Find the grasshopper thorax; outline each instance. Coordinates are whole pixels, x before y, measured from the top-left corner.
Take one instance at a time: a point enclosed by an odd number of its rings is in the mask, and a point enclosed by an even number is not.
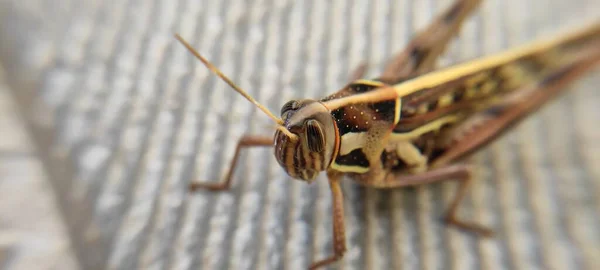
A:
[[[322,103],[315,100],[304,99],[302,100],[292,100],[283,105],[281,112],[282,121],[284,122],[282,126],[297,137],[292,138],[279,130],[276,131],[274,139],[275,148],[274,153],[278,162],[291,177],[309,182],[315,179],[319,172],[326,170],[329,166],[338,148],[337,128],[333,117],[330,112]]]

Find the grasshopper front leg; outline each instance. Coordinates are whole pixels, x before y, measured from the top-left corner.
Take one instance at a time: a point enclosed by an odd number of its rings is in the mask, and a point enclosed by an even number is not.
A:
[[[233,173],[237,165],[237,162],[243,148],[266,146],[270,146],[273,144],[273,140],[271,137],[261,136],[257,136],[245,135],[238,141],[234,155],[229,168],[224,179],[220,182],[216,183],[212,183],[192,182],[189,186],[189,190],[193,192],[201,189],[205,189],[209,190],[216,191],[226,190],[230,188]]]
[[[330,170],[327,174],[329,181],[332,197],[332,213],[333,235],[333,244],[334,254],[324,259],[314,262],[309,269],[316,269],[328,265],[337,261],[342,257],[346,250],[345,223],[344,219],[343,194],[339,182],[341,174]]]
[[[457,211],[460,203],[465,196],[472,179],[470,168],[466,165],[459,164],[448,166],[441,168],[414,175],[389,175],[384,184],[376,188],[394,188],[420,185],[449,180],[454,180],[459,181],[459,187],[445,215],[445,222],[449,224],[465,230],[471,231],[483,236],[491,236],[494,234],[493,230],[481,225],[470,222],[464,221],[457,217]],[[328,172],[328,175],[332,197],[333,211],[332,221],[333,227],[333,244],[334,254],[324,259],[314,262],[309,269],[316,269],[336,262],[342,258],[346,250],[345,235],[345,229],[343,203],[343,196],[339,182],[341,174],[334,172]]]

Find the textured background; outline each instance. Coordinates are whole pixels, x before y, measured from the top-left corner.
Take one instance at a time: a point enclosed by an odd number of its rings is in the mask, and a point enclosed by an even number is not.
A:
[[[276,112],[288,98],[321,97],[343,86],[350,70],[365,58],[372,64],[369,75],[376,75],[387,57],[402,48],[414,31],[425,25],[436,12],[450,4],[451,0],[437,1],[320,1],[251,0],[247,1],[152,0],[97,1],[87,0],[0,0],[0,59],[11,94],[32,139],[52,188],[42,189],[54,197],[62,214],[38,209],[55,217],[53,223],[63,223],[67,233],[76,259],[84,269],[302,269],[313,261],[331,254],[330,197],[326,180],[309,186],[289,179],[274,161],[271,150],[250,150],[243,154],[232,192],[187,194],[185,187],[192,178],[218,180],[227,167],[237,140],[243,133],[268,134],[269,120],[202,67],[173,39],[173,32],[179,32],[241,86]],[[360,188],[348,181],[344,184],[348,251],[339,269],[598,269],[600,265],[600,95],[598,69],[572,87],[574,91],[548,106],[474,158],[478,178],[461,214],[496,228],[498,236],[484,241],[441,225],[440,218],[455,189],[453,182],[391,192]],[[600,1],[518,0],[488,0],[468,23],[441,61],[442,66],[494,52],[600,18]],[[0,268],[14,252],[0,245]],[[17,195],[36,201],[41,199],[28,188]],[[1,127],[2,134],[20,123]],[[7,212],[25,211],[16,205]],[[14,160],[5,155],[1,162]],[[62,264],[74,265],[67,259]]]

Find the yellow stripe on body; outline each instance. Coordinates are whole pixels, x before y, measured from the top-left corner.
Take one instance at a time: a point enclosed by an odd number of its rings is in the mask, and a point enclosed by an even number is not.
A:
[[[428,132],[437,130],[443,125],[457,121],[458,117],[454,115],[449,115],[426,124],[409,132],[403,133],[392,133],[390,136],[390,142],[398,142],[402,141],[409,142]],[[341,138],[339,155],[346,155],[357,149],[365,148],[366,141],[368,134],[367,132],[356,132],[354,133],[350,133],[344,134]],[[366,167],[336,164],[335,159],[330,166],[337,171],[346,172],[365,173],[370,169]],[[413,159],[412,157],[407,159],[412,161]]]
[[[394,142],[395,141],[411,141],[419,137],[428,132],[440,129],[444,124],[452,123],[460,119],[455,115],[449,115],[444,117],[443,117],[423,125],[413,130],[408,132],[398,133],[392,133],[390,137],[390,141]]]
[[[551,49],[579,38],[593,35],[600,31],[600,23],[596,22],[594,24],[569,34],[564,34],[557,38],[533,42],[522,46],[492,55],[428,73],[392,86],[386,87],[385,86],[373,91],[324,102],[325,106],[332,110],[345,106],[353,104],[368,103],[374,103],[406,96],[419,91],[441,85],[453,80],[504,65],[516,60],[527,56],[545,52]]]
[[[358,84],[371,86],[378,87],[380,87],[386,85],[382,82],[371,80],[363,79],[359,79],[354,81],[350,83],[353,84]]]
[[[401,96],[400,98],[399,96],[396,100],[395,106],[394,119],[393,125],[396,126],[399,121],[401,116],[402,102]]]
[[[344,165],[338,164],[334,161],[331,165],[331,169],[332,168],[337,171],[342,172],[364,173],[365,173],[369,171],[369,168],[367,167],[355,166],[348,165]]]
[[[398,96],[402,97],[415,92],[419,90],[434,87],[449,81],[463,77],[472,74],[476,72],[485,70],[506,64],[526,56],[544,52],[569,41],[575,39],[589,35],[594,32],[600,31],[600,23],[597,23],[570,34],[565,34],[557,38],[539,41],[528,44],[493,55],[482,58],[429,73],[401,83],[393,86],[395,91]]]

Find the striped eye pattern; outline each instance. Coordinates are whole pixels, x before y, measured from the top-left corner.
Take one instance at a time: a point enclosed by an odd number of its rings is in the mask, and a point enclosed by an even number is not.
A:
[[[321,126],[317,120],[312,119],[307,121],[305,125],[306,141],[307,146],[310,151],[315,152],[319,152],[323,151],[325,144],[325,140],[323,132]]]

